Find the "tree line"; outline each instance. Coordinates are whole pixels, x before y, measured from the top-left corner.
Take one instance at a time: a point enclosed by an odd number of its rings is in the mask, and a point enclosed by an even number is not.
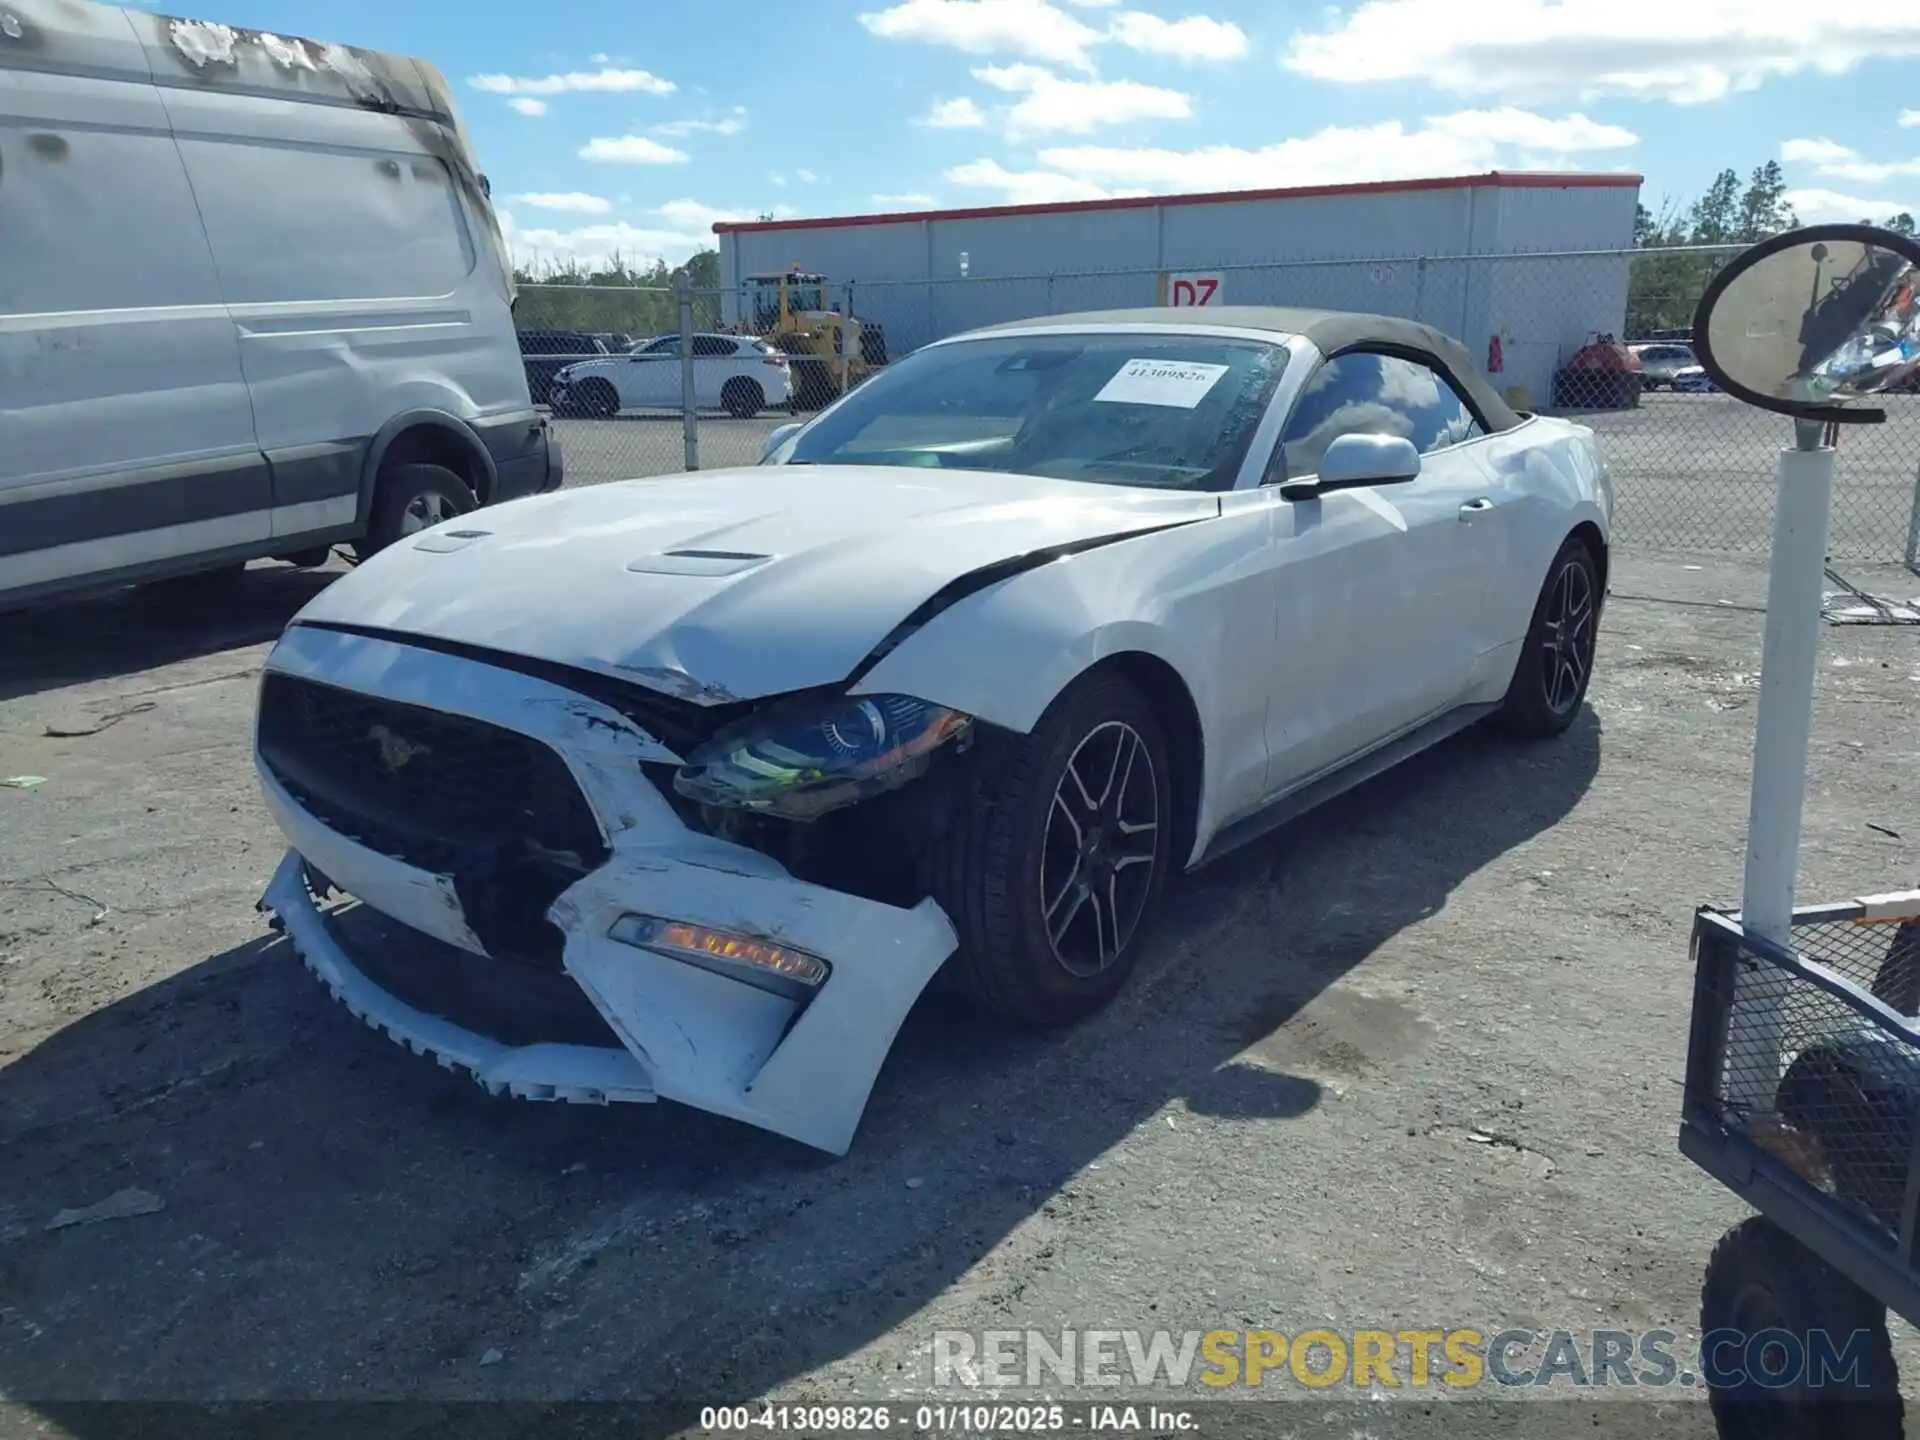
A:
[[[1723,169],[1699,197],[1684,207],[1668,202],[1657,215],[1642,203],[1636,208],[1635,247],[1656,253],[1635,256],[1631,266],[1626,322],[1628,339],[1656,330],[1688,328],[1703,289],[1714,272],[1735,252],[1728,250],[1718,254],[1678,253],[1690,247],[1734,247],[1747,245],[1798,226],[1800,222],[1787,198],[1787,185],[1779,162],[1770,160],[1752,171],[1744,183],[1735,169]],[[1889,217],[1863,217],[1861,223],[1876,224],[1906,235],[1916,234],[1915,216],[1903,212]]]
[[[515,307],[515,325],[522,330],[545,329],[624,334],[638,339],[678,330],[678,318],[671,289],[673,269],[658,259],[643,267],[616,255],[603,264],[589,267],[574,261],[515,267],[514,278],[521,291]],[[694,295],[694,327],[711,328],[718,322],[717,295],[721,281],[719,252],[708,249],[696,252],[685,265]]]

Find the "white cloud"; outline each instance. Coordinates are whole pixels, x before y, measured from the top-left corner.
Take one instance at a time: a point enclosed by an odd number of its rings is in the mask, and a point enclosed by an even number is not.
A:
[[[795,171],[795,178],[804,183],[815,183],[819,178],[812,170],[801,168]]]
[[[713,247],[713,236],[676,230],[637,227],[623,222],[600,223],[566,230],[545,227],[521,228],[510,211],[498,214],[504,234],[516,263],[538,271],[546,267],[574,264],[590,267],[607,264],[616,257],[644,269],[657,260],[678,265],[698,250]]]
[[[1067,4],[1083,9],[1100,9],[1109,8],[1121,2],[1119,0],[1066,0]]]
[[[674,164],[687,162],[690,158],[687,153],[661,144],[647,137],[629,135],[621,137],[593,137],[578,152],[581,159],[602,162],[642,164]]]
[[[939,203],[936,197],[921,193],[908,193],[906,194],[875,194],[870,197],[870,203],[888,210],[899,209],[922,209],[936,207]]]
[[[505,95],[547,95],[578,92],[642,92],[657,95],[669,95],[677,90],[675,83],[639,69],[603,69],[590,72],[572,72],[531,77],[502,74],[482,74],[469,77],[468,84],[474,88],[489,93]]]
[[[743,208],[714,207],[692,199],[676,199],[663,204],[654,211],[673,231],[710,234],[715,223],[744,223],[756,220],[762,212]],[[791,207],[777,206],[768,211],[775,219],[790,218],[800,213]]]
[[[1803,138],[1789,139],[1781,145],[1780,158],[1787,163],[1806,163],[1821,165],[1857,159],[1857,151],[1823,137],[1811,139]]]
[[[769,182],[777,187],[785,187],[787,184],[787,178],[783,173],[777,172],[769,172],[768,177]]]
[[[953,99],[935,101],[926,114],[913,122],[918,125],[930,128],[974,128],[986,124],[986,116],[971,98],[962,97]]]
[[[1897,124],[1902,127],[1920,127],[1920,109],[1908,109],[1901,112],[1897,120]]]
[[[547,101],[526,96],[516,96],[508,100],[509,106],[520,114],[527,116],[541,116],[547,112]]]
[[[591,63],[598,65],[605,65],[610,62],[610,58],[608,54],[604,53],[595,53],[589,57]]]
[[[1895,177],[1920,176],[1920,157],[1904,161],[1884,162],[1866,160],[1857,150],[1823,138],[1816,139],[1790,139],[1781,145],[1781,158],[1789,163],[1809,163],[1821,177],[1871,185],[1878,184]]]
[[[951,168],[944,174],[950,183],[968,187],[999,190],[1005,203],[1035,204],[1108,198],[1113,192],[1090,181],[1057,173],[1032,171],[1022,172],[1008,171],[995,160],[984,159]]]
[[[1247,35],[1237,24],[1197,15],[1170,21],[1158,16],[1142,12],[1125,12],[1116,16],[1110,33],[1112,39],[1131,49],[1186,61],[1216,61],[1243,57],[1251,46]]]
[[[747,108],[742,106],[735,106],[729,114],[717,119],[687,119],[657,124],[651,127],[651,132],[657,136],[682,137],[697,133],[711,133],[721,135],[734,135],[742,132],[746,127]]]
[[[1819,188],[1791,189],[1783,197],[1802,221],[1877,222],[1900,212],[1920,215],[1920,202],[1910,200],[1866,199]]]
[[[1027,64],[979,67],[973,72],[977,79],[1001,91],[1023,95],[1006,114],[1006,128],[1011,139],[1040,134],[1088,134],[1101,127],[1144,120],[1188,119],[1193,114],[1190,97],[1178,91],[1127,81],[1105,82],[1064,79],[1043,68]]]
[[[1297,35],[1281,57],[1288,69],[1332,82],[1422,81],[1461,94],[1499,94],[1523,101],[1620,95],[1685,104],[1713,101],[1733,91],[1754,88],[1770,78],[1809,71],[1842,74],[1867,59],[1920,55],[1920,5],[1809,6],[1800,0],[1475,0],[1469,19],[1457,0],[1364,0],[1320,33]]]
[[[1017,55],[1082,70],[1093,69],[1088,50],[1102,38],[1099,32],[1045,0],[904,0],[888,8],[859,15],[860,24],[877,37],[943,45],[969,53]]]
[[[1517,109],[1463,111],[1426,119],[1411,129],[1397,120],[1361,127],[1328,127],[1312,135],[1259,147],[1212,146],[1186,150],[1087,146],[1044,148],[1037,159],[1057,176],[1095,186],[1134,185],[1152,192],[1231,190],[1422,178],[1484,171],[1504,164],[1537,165],[1537,152],[1570,153],[1625,149],[1638,142],[1631,132],[1577,115],[1556,120]]]
[[[580,192],[539,192],[518,194],[511,197],[512,203],[539,209],[585,214],[606,214],[612,212],[612,203],[604,197]]]

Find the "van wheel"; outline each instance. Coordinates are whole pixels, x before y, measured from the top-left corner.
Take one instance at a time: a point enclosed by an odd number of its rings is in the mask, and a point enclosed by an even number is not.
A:
[[[361,562],[407,536],[475,509],[477,502],[470,488],[456,473],[444,467],[427,463],[398,464],[383,472],[377,487],[372,516],[367,534],[353,543],[355,558]]]
[[[733,418],[743,420],[753,418],[765,405],[765,393],[756,381],[742,377],[735,377],[728,380],[722,389],[721,399],[723,408]]]

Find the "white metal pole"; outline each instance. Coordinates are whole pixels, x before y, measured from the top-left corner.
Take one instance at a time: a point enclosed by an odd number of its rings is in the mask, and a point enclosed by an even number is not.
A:
[[[1920,573],[1920,468],[1916,468],[1904,561],[1909,570]]]
[[[1819,425],[1802,422],[1801,445],[1780,453],[1755,740],[1742,921],[1744,929],[1784,946],[1790,945],[1813,696],[1823,612],[1826,557],[1835,451],[1819,442]],[[1740,975],[1728,1048],[1730,1100],[1757,1110],[1771,1109],[1780,1071],[1781,972],[1769,969]]]
[[[677,320],[680,340],[681,402],[683,429],[683,461],[685,469],[690,472],[698,470],[698,430],[690,275],[683,268],[672,275],[672,288],[676,298]]]

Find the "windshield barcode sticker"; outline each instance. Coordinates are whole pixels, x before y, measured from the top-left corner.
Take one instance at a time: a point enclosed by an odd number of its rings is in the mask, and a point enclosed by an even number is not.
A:
[[[1141,404],[1190,409],[1195,408],[1230,367],[1221,364],[1133,359],[1127,362],[1093,398],[1097,402]]]

